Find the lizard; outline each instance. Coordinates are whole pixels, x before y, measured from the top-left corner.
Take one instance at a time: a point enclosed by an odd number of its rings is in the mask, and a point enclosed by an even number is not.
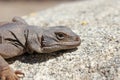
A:
[[[2,24],[0,24],[0,78],[3,80],[18,80],[20,79],[18,75],[24,75],[24,73],[20,71],[16,70],[16,71],[11,68],[7,62],[6,59],[21,55],[27,52],[28,53],[35,53],[33,52],[42,53],[51,53],[57,51],[69,49],[72,49],[78,47],[80,45],[81,41],[80,37],[69,28],[65,26],[56,26],[44,28],[42,28],[38,26],[33,25],[29,25],[25,20],[19,17],[14,17],[11,22]]]

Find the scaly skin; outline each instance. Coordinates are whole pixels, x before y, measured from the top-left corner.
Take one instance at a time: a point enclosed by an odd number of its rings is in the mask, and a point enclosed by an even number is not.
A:
[[[28,25],[24,20],[19,17],[14,17],[12,21],[14,22],[6,23],[0,23],[0,78],[3,80],[19,80],[19,79],[17,75],[23,75],[23,73],[19,71],[15,71],[10,68],[8,63],[5,60],[5,59],[10,58],[17,56],[18,56],[27,52],[30,53],[36,52],[39,53],[51,53],[57,51],[66,49],[70,49],[75,48],[80,45],[80,41],[81,43],[79,36],[77,35],[68,28],[63,26],[52,27],[44,29],[45,28],[41,28],[38,26]]]

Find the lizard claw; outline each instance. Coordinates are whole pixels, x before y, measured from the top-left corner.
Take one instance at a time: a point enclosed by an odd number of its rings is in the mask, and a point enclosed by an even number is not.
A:
[[[16,70],[15,73],[19,78],[24,77],[26,75],[24,73],[18,70]]]
[[[0,76],[1,80],[19,80],[20,76],[19,78],[19,75],[23,75],[24,77],[24,73],[22,73],[22,72],[17,70],[17,71],[14,72],[11,68],[6,68],[8,69],[5,69],[0,72]]]

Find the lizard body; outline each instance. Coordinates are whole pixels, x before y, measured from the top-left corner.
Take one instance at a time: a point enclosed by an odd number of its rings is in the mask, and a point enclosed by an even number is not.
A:
[[[57,51],[66,49],[70,49],[75,48],[80,45],[80,40],[79,36],[75,34],[72,30],[66,27],[62,26],[46,28],[47,29],[41,28],[38,26],[29,25],[22,19],[18,17],[14,17],[12,21],[14,22],[9,23],[5,23],[1,25],[0,26],[0,76],[2,80],[19,80],[19,77],[18,79],[17,74],[23,74],[22,72],[18,71],[14,71],[10,68],[8,63],[5,60],[5,59],[14,57],[22,54],[26,52],[31,53],[35,52],[40,53],[49,53]]]

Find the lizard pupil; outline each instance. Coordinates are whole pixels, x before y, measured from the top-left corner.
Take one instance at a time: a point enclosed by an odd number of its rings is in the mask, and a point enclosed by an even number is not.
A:
[[[64,34],[60,33],[59,33],[57,34],[56,35],[56,36],[59,40],[64,39]]]

